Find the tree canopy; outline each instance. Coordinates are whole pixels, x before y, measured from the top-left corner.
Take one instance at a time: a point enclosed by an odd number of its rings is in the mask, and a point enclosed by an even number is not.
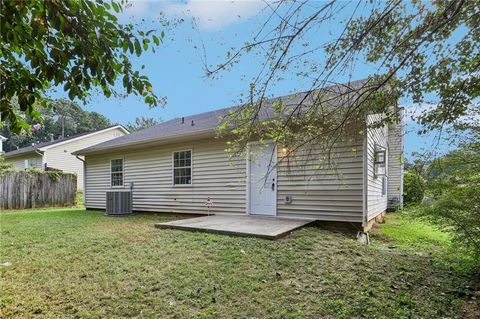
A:
[[[53,138],[56,139],[82,133],[94,131],[109,127],[113,124],[102,115],[98,113],[85,111],[77,104],[71,101],[63,99],[53,101],[51,107],[37,107],[37,111],[39,112],[42,119],[41,123],[34,122],[30,119],[27,119],[29,126],[28,130],[22,129],[18,135],[11,129],[8,120],[0,130],[0,134],[8,139],[4,144],[4,150],[8,152],[23,147],[38,143],[49,141]]]
[[[162,122],[161,118],[158,120],[154,118],[145,117],[141,116],[142,117],[137,117],[133,123],[127,123],[126,128],[131,132],[132,132],[144,129],[158,124]]]
[[[121,12],[124,1],[40,0],[30,1],[3,1],[0,7],[0,78],[0,113],[1,121],[8,121],[11,129],[18,133],[21,128],[28,129],[28,123],[22,115],[35,120],[41,120],[37,107],[40,103],[45,107],[48,103],[45,94],[48,89],[58,87],[64,90],[71,100],[85,101],[92,89],[97,88],[107,97],[123,94],[117,88],[117,84],[128,94],[132,93],[141,96],[148,105],[155,106],[163,101],[154,92],[148,78],[133,68],[130,59],[132,55],[140,56],[144,52],[159,45],[165,35],[154,30],[144,30],[129,23],[121,24],[115,14]],[[14,97],[18,102],[18,109],[13,104]]]
[[[228,51],[225,60],[218,64],[205,63],[206,73],[212,77],[220,75],[222,71],[231,69],[243,58],[249,56],[260,57],[261,65],[252,77],[247,98],[240,99],[244,107],[229,116],[220,131],[234,127],[235,139],[231,149],[240,150],[245,149],[247,141],[265,131],[263,135],[294,148],[335,141],[346,132],[356,118],[364,118],[366,113],[386,113],[380,125],[398,120],[402,114],[395,106],[399,97],[418,105],[428,106],[415,117],[424,132],[432,130],[441,130],[447,127],[462,127],[480,112],[478,100],[480,93],[480,0],[423,1],[405,2],[400,0],[347,2],[335,0],[317,2],[303,1],[293,2],[281,0],[273,3],[266,3],[265,14],[266,18],[258,32],[239,49]],[[303,98],[293,104],[275,106],[279,111],[288,114],[273,125],[267,126],[261,124],[259,115],[264,102],[274,87],[286,78],[297,80],[307,92]],[[332,108],[327,99],[314,94],[335,84],[340,84],[347,97]],[[350,80],[366,65],[370,68],[368,79],[361,87],[350,84]],[[318,34],[324,30],[331,30],[330,37]],[[339,26],[333,31],[331,25]]]

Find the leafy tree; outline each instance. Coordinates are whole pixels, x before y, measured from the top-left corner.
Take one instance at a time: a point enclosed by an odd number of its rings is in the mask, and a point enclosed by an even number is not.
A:
[[[86,112],[77,104],[68,100],[62,99],[52,102],[52,108],[44,109],[44,114],[54,121],[53,126],[53,134],[62,138],[70,135],[93,131],[108,127],[108,126],[112,125],[110,121],[101,114],[94,112]]]
[[[162,120],[157,120],[153,118],[143,117],[144,116],[140,117],[137,117],[133,123],[128,123],[126,127],[130,132],[138,131],[158,124],[162,122]]]
[[[480,142],[479,135],[473,135],[469,143],[463,145],[460,149],[450,152],[431,164],[430,170],[435,171],[436,177],[428,186],[428,190],[432,199],[431,203],[426,204],[419,209],[421,215],[427,218],[433,223],[450,231],[460,246],[473,252],[475,257],[480,261],[480,147]]]
[[[106,97],[120,93],[114,88],[118,81],[128,94],[132,93],[143,97],[146,104],[156,106],[161,100],[155,94],[147,77],[135,70],[130,61],[131,54],[139,56],[150,48],[154,51],[163,39],[163,32],[158,34],[153,30],[144,31],[132,24],[121,24],[114,13],[120,13],[126,0],[117,1],[49,0],[32,0],[30,1],[3,1],[0,7],[0,95],[0,113],[1,121],[8,121],[11,129],[18,133],[21,128],[28,131],[28,122],[20,115],[24,114],[38,123],[40,119],[38,105],[46,106],[45,92],[52,87],[63,87],[71,100],[78,99],[84,102],[92,89],[97,87]],[[15,108],[13,102],[14,97],[18,99],[19,109]]]
[[[410,205],[422,203],[421,202],[424,196],[425,190],[425,181],[421,175],[415,172],[411,171],[412,172],[405,172],[404,177],[404,191],[403,196],[405,205]]]
[[[245,105],[228,116],[220,129],[221,133],[233,129],[235,139],[231,150],[243,151],[248,141],[259,133],[294,149],[335,142],[368,113],[385,113],[386,117],[372,125],[377,126],[395,121],[400,117],[399,109],[395,107],[399,97],[415,103],[432,103],[433,107],[422,112],[416,119],[423,127],[422,132],[446,127],[462,125],[467,117],[478,112],[478,99],[480,91],[480,29],[479,0],[419,1],[407,2],[399,0],[347,2],[336,0],[317,2],[302,1],[296,2],[283,0],[266,4],[267,18],[253,38],[238,50],[228,50],[226,59],[220,63],[210,64],[205,61],[206,74],[212,77],[218,76],[221,71],[231,69],[245,56],[260,56],[262,62],[253,76],[246,96],[239,101]],[[262,125],[262,107],[272,88],[286,78],[295,79],[308,92],[299,98],[277,105],[276,110],[284,115],[272,125]],[[362,72],[366,64],[371,71],[366,83],[348,83],[332,92],[329,86],[347,81],[358,72]],[[331,29],[331,24],[340,26],[332,31],[332,37],[318,35],[319,30]],[[332,103],[332,94],[340,97]]]
[[[57,100],[52,102],[52,106],[47,108],[39,106],[37,109],[41,117],[41,124],[28,119],[29,126],[28,130],[22,130],[18,135],[11,129],[8,121],[0,130],[0,134],[9,139],[4,143],[5,151],[10,151],[33,144],[48,141],[53,138],[61,138],[81,133],[99,130],[108,127],[112,125],[110,121],[102,115],[95,112],[89,112],[85,111],[76,103],[66,100]]]

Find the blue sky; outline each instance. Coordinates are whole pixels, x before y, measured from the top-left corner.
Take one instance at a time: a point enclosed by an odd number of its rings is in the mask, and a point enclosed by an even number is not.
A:
[[[143,116],[166,120],[212,110],[237,104],[241,93],[245,93],[248,88],[249,78],[258,72],[260,60],[252,56],[246,57],[230,71],[221,73],[220,79],[206,79],[203,65],[205,48],[207,61],[214,64],[222,62],[227,50],[232,47],[238,47],[249,40],[265,19],[267,13],[264,9],[265,3],[258,1],[191,1],[177,2],[155,1],[133,1],[118,18],[123,22],[131,21],[139,23],[143,21],[142,28],[149,29],[165,30],[166,34],[164,42],[154,53],[148,52],[139,57],[132,56],[133,63],[139,68],[142,64],[146,66],[142,72],[150,78],[156,95],[167,97],[166,107],[149,108],[140,98],[133,96],[124,99],[114,98],[106,98],[100,94],[94,94],[84,109],[101,113],[115,123],[126,124],[134,121],[136,117]],[[415,126],[408,124],[405,149],[407,156],[413,151],[419,152],[432,147],[432,137],[419,137],[415,132]],[[296,78],[287,76],[286,80],[275,86],[270,93],[275,96],[279,96],[302,90],[308,89],[307,83],[303,83]],[[186,21],[170,31],[161,26],[159,20],[162,16],[169,20],[182,18]],[[338,19],[319,31],[318,37],[327,37],[341,28]],[[366,65],[355,70],[352,80],[361,79],[367,76],[371,70]],[[192,28],[191,18],[196,20],[197,28]],[[54,96],[63,96],[60,92]],[[247,77],[242,80],[242,74]]]

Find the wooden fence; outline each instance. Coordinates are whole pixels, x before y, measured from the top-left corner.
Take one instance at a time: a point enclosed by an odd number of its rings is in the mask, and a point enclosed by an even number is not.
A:
[[[0,175],[0,210],[7,209],[22,209],[61,206],[74,206],[76,199],[76,175],[72,174],[56,172],[5,172]]]

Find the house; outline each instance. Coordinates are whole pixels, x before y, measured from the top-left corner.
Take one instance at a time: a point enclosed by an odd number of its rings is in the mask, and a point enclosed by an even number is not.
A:
[[[0,154],[4,153],[3,152],[3,142],[7,140],[8,139],[0,135]]]
[[[74,152],[85,157],[85,204],[87,208],[106,210],[106,191],[132,192],[133,211],[207,214],[206,200],[210,199],[213,203],[210,212],[214,214],[246,214],[295,218],[306,218],[332,222],[344,222],[366,230],[379,218],[383,217],[389,202],[402,204],[402,159],[403,145],[402,123],[367,130],[366,134],[358,133],[357,141],[335,147],[340,156],[334,171],[326,167],[316,168],[312,165],[298,165],[292,169],[282,160],[284,148],[280,145],[270,144],[263,145],[252,141],[246,158],[232,156],[225,151],[227,139],[217,139],[215,131],[221,117],[230,112],[231,108],[171,120],[131,134]],[[280,98],[300,101],[302,93]],[[315,150],[310,150],[314,156],[308,161],[314,162],[321,155]],[[366,122],[372,122],[382,115],[374,114],[367,117]],[[273,115],[267,104],[265,120]],[[279,165],[269,170],[270,159]]]
[[[36,144],[5,153],[5,162],[11,164],[16,169],[21,170],[29,168],[37,168],[43,170],[58,170],[77,174],[77,189],[82,191],[84,187],[83,180],[83,158],[70,154],[74,151],[123,136],[130,133],[125,128],[119,125],[115,125],[110,127],[92,132],[88,132],[75,135],[42,143]]]

